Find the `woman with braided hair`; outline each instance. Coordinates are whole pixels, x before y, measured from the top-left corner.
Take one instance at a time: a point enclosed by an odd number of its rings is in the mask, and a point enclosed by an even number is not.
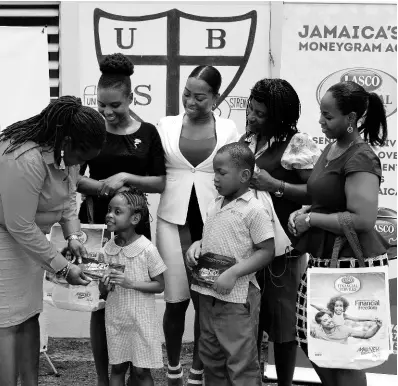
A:
[[[86,196],[80,208],[79,217],[82,223],[104,224],[105,218],[110,200],[115,193],[124,186],[133,186],[147,193],[161,193],[165,185],[165,165],[163,147],[156,127],[152,124],[134,119],[135,115],[130,109],[133,98],[130,76],[134,73],[134,66],[126,56],[120,53],[104,56],[100,64],[101,76],[98,83],[97,94],[97,105],[99,113],[104,117],[107,133],[107,140],[104,148],[98,156],[83,165],[81,171],[83,175],[88,165],[90,178],[82,178],[77,190]],[[103,309],[92,313],[90,324],[91,345],[97,373],[97,386],[109,386],[107,345],[105,330],[105,313]],[[151,240],[150,222],[141,222],[136,229],[137,233],[142,234]]]
[[[163,292],[164,288],[163,272],[167,269],[156,248],[145,236],[137,233],[136,229],[138,225],[149,221],[148,209],[145,194],[138,189],[132,188],[118,193],[111,199],[106,217],[107,229],[117,235],[104,246],[105,262],[110,263],[117,263],[125,265],[124,272],[113,270],[103,278],[103,283],[108,292],[105,314],[106,335],[108,346],[109,362],[112,366],[110,382],[111,386],[124,386],[126,372],[129,367],[129,363],[133,363],[133,373],[131,378],[135,380],[134,385],[150,386],[154,384],[149,368],[163,368],[160,325],[157,316],[155,294]]]
[[[278,386],[291,386],[294,372],[297,348],[295,340],[295,326],[296,322],[295,309],[296,295],[301,275],[305,268],[306,260],[303,254],[291,249],[289,244],[295,238],[288,231],[288,219],[291,212],[298,209],[307,202],[306,182],[321,152],[307,134],[298,132],[297,123],[300,116],[300,101],[296,92],[285,79],[262,79],[255,84],[250,95],[247,110],[246,134],[242,136],[241,141],[247,143],[254,153],[256,158],[257,171],[253,177],[251,187],[257,191],[259,196],[264,192],[269,192],[276,213],[285,234],[281,239],[287,240],[275,250],[276,257],[270,265],[258,273],[257,277],[263,292],[260,315],[259,338],[259,352],[264,331],[268,334],[269,340],[273,342],[275,363],[278,381]]]
[[[96,156],[100,151],[105,141],[106,133],[102,117],[99,113],[90,108],[82,106],[80,99],[70,96],[65,96],[51,102],[40,114],[9,126],[0,133],[0,337],[0,385],[16,386],[19,372],[23,386],[34,386],[38,385],[38,374],[40,339],[38,318],[43,306],[43,269],[60,274],[72,285],[86,285],[90,282],[78,266],[70,263],[46,237],[54,223],[59,222],[72,253],[79,259],[87,253],[76,235],[80,230],[75,198],[76,186],[79,176],[79,165]]]

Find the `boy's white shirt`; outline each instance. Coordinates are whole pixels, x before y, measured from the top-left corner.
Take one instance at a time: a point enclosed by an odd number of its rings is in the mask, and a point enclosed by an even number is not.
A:
[[[275,211],[272,200],[270,196],[269,192],[256,190],[254,188],[252,191],[257,199],[261,201],[264,207],[269,208],[269,210],[272,214],[272,220],[274,231],[275,256],[279,256],[284,255],[288,251],[292,249],[290,240],[283,229],[281,225],[278,217]]]

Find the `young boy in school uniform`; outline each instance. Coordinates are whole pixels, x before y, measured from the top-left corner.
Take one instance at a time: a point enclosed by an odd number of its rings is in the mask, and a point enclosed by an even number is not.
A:
[[[247,146],[237,143],[231,143],[220,148],[212,162],[215,174],[214,183],[219,195],[209,206],[207,218],[204,227],[202,240],[193,243],[187,252],[187,264],[191,269],[197,264],[201,254],[209,252],[216,254],[235,258],[237,263],[221,274],[210,288],[193,284],[191,289],[199,293],[199,314],[200,326],[199,355],[204,364],[204,377],[206,386],[261,386],[261,377],[258,358],[257,338],[261,293],[254,273],[271,262],[274,256],[274,236],[271,218],[272,210],[256,199],[249,187],[255,164],[254,155]]]

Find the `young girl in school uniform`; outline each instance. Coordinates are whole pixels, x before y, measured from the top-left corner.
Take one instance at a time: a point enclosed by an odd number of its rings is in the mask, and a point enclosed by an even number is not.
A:
[[[164,289],[163,272],[167,269],[156,248],[145,236],[136,233],[137,226],[144,225],[150,219],[145,194],[136,189],[131,189],[116,194],[110,202],[106,219],[107,229],[116,235],[104,247],[105,262],[125,265],[124,273],[113,269],[102,279],[103,289],[109,291],[105,312],[105,322],[108,347],[109,362],[112,366],[110,386],[123,386],[125,381],[125,375],[131,361],[134,369],[132,376],[133,384],[149,386],[154,384],[149,368],[162,368],[163,364],[161,344],[161,331],[157,319],[155,299],[155,293],[161,293]]]

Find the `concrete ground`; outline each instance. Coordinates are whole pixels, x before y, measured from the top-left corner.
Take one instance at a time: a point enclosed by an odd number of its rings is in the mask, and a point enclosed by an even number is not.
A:
[[[44,318],[42,327],[46,328],[48,336],[56,338],[89,338],[89,332],[90,312],[78,312],[59,309],[45,303],[44,306]],[[319,383],[319,379],[314,371],[309,365],[308,359],[300,352],[299,352],[295,374],[294,381]],[[397,375],[373,374],[368,372],[367,376],[368,382],[368,386],[389,386],[396,385]],[[184,342],[193,342],[193,336],[194,309],[191,302],[186,315],[185,330],[183,338]],[[271,379],[275,379],[277,374],[273,365],[272,344],[270,344],[269,357],[270,366],[269,364],[265,374]],[[165,303],[162,298],[157,298],[156,302],[157,306],[157,310],[160,326],[162,323],[163,315],[165,307]]]
[[[47,330],[48,336],[58,338],[89,338],[89,325],[91,312],[78,312],[59,309],[45,303],[44,306],[44,311],[47,321]],[[185,332],[183,338],[184,341],[193,341],[193,334],[194,310],[191,302],[187,311],[185,324],[186,326]],[[165,303],[161,297],[156,299],[158,318],[161,327],[162,324],[163,316],[165,308]]]

